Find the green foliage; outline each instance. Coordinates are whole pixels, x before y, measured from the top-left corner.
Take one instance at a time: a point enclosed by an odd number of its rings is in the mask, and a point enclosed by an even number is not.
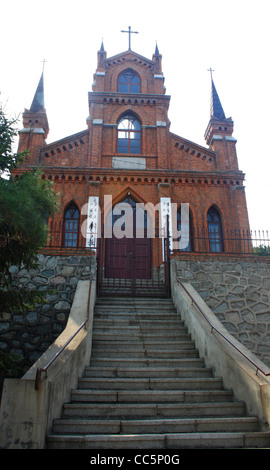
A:
[[[12,145],[17,132],[14,128],[15,121],[8,120],[0,107],[0,237],[0,311],[9,311],[13,309],[32,307],[36,301],[41,300],[41,293],[20,289],[12,290],[12,277],[9,270],[11,266],[25,267],[27,269],[36,268],[39,250],[46,244],[48,234],[47,223],[49,215],[53,216],[57,208],[57,197],[50,181],[41,179],[39,170],[34,169],[21,174],[18,178],[14,178],[10,172],[14,171],[23,161],[28,152],[12,153]]]
[[[264,255],[268,256],[270,253],[270,247],[266,245],[261,244],[260,246],[256,247],[253,248],[254,255],[255,254],[259,256],[264,256]]]
[[[12,148],[14,140],[17,135],[17,131],[15,128],[16,120],[11,120],[6,117],[0,104],[0,178],[4,173],[9,176],[11,171],[17,168],[20,163],[22,163],[25,158],[28,154],[28,151],[17,153],[13,153]]]
[[[22,376],[22,375],[25,371],[21,364],[21,362],[23,358],[22,357],[6,353],[0,352],[0,368],[3,372],[4,377],[14,378],[18,378]]]
[[[26,269],[34,267],[34,262],[39,249],[46,244],[47,238],[47,223],[48,215],[54,213],[54,193],[51,187],[50,182],[41,180],[40,175],[36,170],[22,174],[18,179],[0,180],[0,235],[2,239],[0,261],[0,275],[7,275],[9,267],[13,265],[24,265]],[[0,281],[4,282],[4,278],[0,277]]]

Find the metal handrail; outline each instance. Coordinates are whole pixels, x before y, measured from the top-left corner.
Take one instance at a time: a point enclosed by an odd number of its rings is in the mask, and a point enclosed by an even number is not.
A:
[[[259,371],[265,376],[270,376],[270,372],[266,372],[254,361],[240,349],[236,346],[236,344],[232,341],[222,332],[210,321],[191,294],[188,291],[181,280],[177,277],[177,281],[189,296],[192,302],[196,307],[211,327],[211,333],[212,333],[214,329],[218,334],[222,336],[226,341],[252,364],[256,369],[256,375],[258,375],[258,371]]]
[[[35,389],[39,391],[39,387],[42,377],[42,373],[46,373],[45,378],[47,378],[47,373],[48,369],[55,361],[65,349],[68,345],[76,336],[86,324],[88,322],[89,318],[90,298],[91,294],[92,282],[92,278],[90,281],[88,297],[87,308],[87,313],[86,318],[84,321],[77,330],[69,339],[60,349],[55,355],[47,364],[45,367],[41,368],[37,368],[35,382]]]

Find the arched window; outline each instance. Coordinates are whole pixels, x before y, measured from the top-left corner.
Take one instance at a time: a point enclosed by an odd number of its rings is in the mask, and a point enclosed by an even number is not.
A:
[[[207,217],[207,219],[209,239],[209,243],[210,251],[213,252],[220,252],[224,251],[223,246],[222,226],[221,222],[221,218],[219,213],[217,209],[213,206],[208,210]]]
[[[78,245],[79,226],[79,222],[80,216],[79,211],[75,203],[71,203],[67,208],[64,215],[63,234],[63,245],[66,247],[77,247]]]
[[[140,93],[141,89],[141,85],[139,76],[131,69],[128,69],[119,76],[118,81],[118,92],[127,93]]]
[[[179,245],[179,250],[184,251],[194,251],[193,228],[192,215],[190,210],[189,212],[189,220],[188,235],[188,239],[186,240],[182,238],[183,232],[185,236],[187,232],[187,230],[183,231],[183,228],[181,224],[181,206],[177,212],[177,229],[180,233],[182,228],[182,233],[179,238],[179,243],[181,239],[183,248],[180,247],[180,242]]]
[[[118,153],[124,153],[139,154],[141,150],[141,127],[139,122],[134,116],[130,115],[125,115],[120,121],[118,125]]]

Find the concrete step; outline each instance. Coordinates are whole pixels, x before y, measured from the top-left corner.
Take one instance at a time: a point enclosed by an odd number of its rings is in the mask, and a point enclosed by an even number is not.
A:
[[[184,419],[188,418],[215,417],[237,417],[245,415],[245,404],[242,402],[210,402],[197,402],[183,403],[179,402],[165,403],[121,403],[117,402],[107,403],[98,402],[94,403],[84,402],[66,403],[63,408],[62,418],[65,419],[72,417],[73,418],[98,419],[109,419],[113,418],[129,420],[132,419],[139,419],[154,418],[158,419],[165,418],[180,418]]]
[[[71,391],[71,402],[106,403],[128,403],[132,404],[137,403],[143,404],[150,403],[212,403],[217,403],[231,402],[233,398],[232,392],[220,390],[140,390],[91,390],[85,390],[79,389]]]
[[[143,312],[139,314],[133,311],[129,312],[125,311],[118,311],[117,315],[109,309],[106,311],[101,311],[95,314],[95,319],[101,320],[106,319],[115,320],[128,320],[126,321],[132,320],[136,321],[149,320],[152,322],[160,321],[158,320],[164,321],[168,320],[169,321],[177,321],[179,317],[177,313],[166,313],[166,319],[164,317],[164,313],[160,313],[156,312],[156,313]]]
[[[186,340],[191,339],[190,335],[182,331],[164,329],[163,335],[161,330],[156,330],[152,329],[147,332],[145,332],[137,328],[131,328],[130,330],[118,328],[112,328],[106,331],[100,329],[96,329],[93,334],[93,340],[96,339],[106,340],[107,339],[122,339],[127,341],[129,339],[136,338],[141,340],[146,339],[153,339],[158,338],[161,340],[165,341],[171,338],[180,340],[182,339]]]
[[[152,304],[159,304],[160,306],[165,305],[174,305],[172,301],[172,299],[168,299],[164,298],[162,299],[158,298],[158,299],[146,297],[131,297],[133,296],[125,297],[119,297],[115,295],[110,297],[109,296],[103,297],[97,297],[96,302],[96,306],[111,305],[115,304],[124,306],[129,305],[136,305],[138,306]]]
[[[123,378],[132,378],[130,377],[139,378],[179,378],[208,378],[212,377],[212,369],[204,367],[177,368],[169,367],[115,367],[117,368],[109,367],[96,367],[92,366],[85,368],[84,377]]]
[[[158,324],[149,321],[149,326],[142,323],[138,323],[136,324],[129,322],[129,324],[123,325],[122,323],[110,322],[112,324],[109,324],[104,321],[98,324],[94,321],[94,326],[95,332],[101,333],[102,332],[106,333],[110,332],[121,333],[121,332],[130,334],[137,333],[143,334],[154,333],[158,334],[162,336],[167,333],[175,332],[176,326],[177,326],[177,332],[183,334],[189,335],[187,330],[185,326],[180,326],[175,325],[175,322],[171,322],[171,325],[168,325],[166,321],[162,322]]]
[[[93,343],[98,344],[103,343],[109,345],[114,343],[119,345],[119,349],[123,345],[133,344],[137,346],[142,345],[140,346],[150,347],[157,343],[161,345],[172,343],[172,347],[178,344],[179,345],[190,346],[195,347],[195,344],[188,335],[183,335],[179,334],[179,336],[175,335],[166,336],[162,337],[158,335],[153,334],[145,335],[122,335],[124,336],[116,335],[112,333],[104,334],[95,333],[93,336]]]
[[[150,314],[155,314],[159,313],[160,315],[164,315],[170,313],[175,314],[177,317],[177,312],[175,307],[172,302],[162,302],[164,303],[158,302],[151,301],[147,302],[140,303],[128,303],[122,304],[119,302],[97,303],[96,302],[95,309],[95,315],[101,312],[111,312],[115,313],[126,312],[130,312],[136,314],[143,315],[144,312],[148,312]]]
[[[173,419],[169,418],[159,419],[126,420],[116,419],[59,419],[54,421],[54,430],[55,434],[65,434],[69,435],[80,434],[121,434],[155,434],[158,428],[159,433],[172,433],[221,432],[236,432],[243,431],[247,432],[258,431],[258,423],[256,418],[252,417],[215,417],[213,418],[201,418],[197,419],[191,418],[179,419],[177,418]]]
[[[153,301],[149,300],[147,303],[146,301],[139,303],[138,302],[128,303],[126,302],[122,304],[120,302],[96,303],[95,310],[97,312],[103,310],[110,309],[113,311],[117,311],[121,309],[124,311],[127,310],[136,310],[140,313],[143,311],[155,312],[156,311],[164,312],[171,311],[175,312],[176,308],[172,302],[164,302],[162,303],[157,301]]]
[[[193,367],[204,367],[204,360],[198,356],[198,353],[195,358],[186,357],[178,358],[171,358],[173,357],[165,358],[141,357],[134,358],[112,357],[104,355],[105,356],[93,357],[91,359],[91,367],[102,367],[107,366],[113,368],[123,366],[134,367],[138,367],[138,366],[146,368],[151,367],[176,367],[180,368]]]
[[[110,340],[102,341],[101,339],[99,340],[93,340],[93,350],[97,350],[99,349],[106,350],[110,351],[115,349],[119,349],[123,352],[129,349],[137,350],[146,349],[147,351],[153,349],[159,349],[157,350],[172,348],[176,350],[185,349],[195,349],[195,345],[194,342],[188,341],[165,341],[144,340],[144,342],[132,340],[133,341],[123,340],[125,341],[119,340],[118,341]]]
[[[270,447],[270,434],[258,432],[258,418],[246,416],[245,403],[235,400],[233,391],[223,389],[222,378],[214,378],[212,368],[206,367],[171,299],[122,298],[118,296],[110,298],[97,299],[94,317],[91,360],[75,390],[71,390],[70,402],[64,404],[61,419],[54,420],[52,433],[48,436],[47,447],[52,449],[146,449],[217,448]]]
[[[146,389],[155,390],[200,390],[221,389],[222,385],[222,379],[216,378],[161,378],[160,377],[150,378],[109,378],[100,376],[100,378],[87,378],[85,377],[78,380],[78,389],[99,390],[148,390]]]
[[[222,433],[218,432],[216,433],[186,433],[142,434],[125,434],[113,435],[109,434],[103,435],[68,436],[58,435],[48,437],[48,447],[52,449],[125,449],[193,449],[236,448],[265,448],[269,447],[269,434],[261,432],[224,432]]]
[[[134,326],[139,326],[142,328],[147,328],[155,326],[157,328],[163,328],[165,325],[168,329],[170,327],[175,328],[177,325],[177,328],[187,330],[187,329],[184,323],[180,318],[176,318],[173,320],[168,320],[167,317],[163,318],[158,318],[153,324],[153,320],[149,319],[139,318],[135,315],[128,318],[127,319],[119,318],[119,316],[112,316],[109,318],[105,318],[101,319],[95,317],[93,322],[94,328],[107,328],[113,326],[123,326],[127,327]]]
[[[194,358],[198,357],[198,351],[192,349],[190,350],[186,349],[174,351],[169,350],[152,349],[142,350],[130,349],[124,352],[117,350],[111,350],[109,354],[110,358],[131,358],[135,362],[139,358],[147,358],[169,359]],[[93,349],[93,359],[97,359],[104,358],[108,357],[108,352],[105,350]]]

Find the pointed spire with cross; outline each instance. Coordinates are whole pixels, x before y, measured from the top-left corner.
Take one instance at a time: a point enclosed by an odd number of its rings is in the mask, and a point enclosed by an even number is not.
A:
[[[121,32],[126,33],[130,34],[129,35],[129,50],[131,50],[131,34],[138,34],[138,32],[136,31],[131,31],[131,25],[130,27],[129,25],[128,30],[129,31],[121,30]]]
[[[47,62],[44,58],[43,61],[41,61],[43,64],[42,72],[44,72],[45,67],[45,63],[47,63]]]
[[[212,74],[214,71],[210,66],[210,69],[207,70],[209,71],[211,76],[211,81],[213,79]]]
[[[210,67],[209,71],[211,76],[211,98],[210,111],[210,115],[222,120],[226,119],[226,117],[218,94],[214,83],[212,73],[215,71]]]

